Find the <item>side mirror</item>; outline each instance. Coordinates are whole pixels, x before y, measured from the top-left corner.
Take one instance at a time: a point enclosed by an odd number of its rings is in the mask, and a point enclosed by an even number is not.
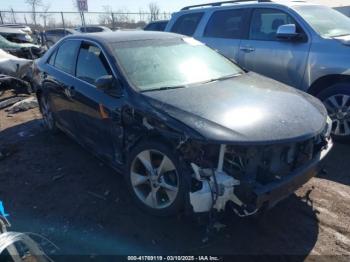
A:
[[[276,38],[280,40],[295,40],[299,39],[300,35],[296,31],[296,25],[294,24],[287,24],[279,26],[276,34]]]
[[[122,96],[122,90],[120,86],[119,81],[115,79],[112,75],[106,75],[98,78],[95,82],[96,88],[103,91],[108,94],[112,96],[118,97]]]

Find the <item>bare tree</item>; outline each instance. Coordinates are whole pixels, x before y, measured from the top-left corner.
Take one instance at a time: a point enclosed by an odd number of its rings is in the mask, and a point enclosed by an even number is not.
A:
[[[156,2],[150,2],[148,6],[150,14],[150,20],[153,21],[157,20],[159,19],[160,9]]]
[[[140,7],[138,13],[139,17],[139,21],[143,21],[144,13],[145,13],[143,9],[141,8]]]
[[[57,26],[57,25],[56,21],[54,17],[49,17],[48,20],[47,24],[48,28],[56,28]]]
[[[129,11],[125,9],[118,9],[116,13],[114,13],[115,18],[117,22],[124,23],[130,22],[129,21],[129,17],[128,15]]]
[[[49,10],[51,6],[51,4],[49,3],[46,4],[44,4],[42,10],[42,14],[41,12],[40,16],[43,20],[44,24],[44,28],[46,29],[48,17],[49,17],[52,15],[48,13]]]
[[[99,15],[98,21],[100,24],[107,25],[111,26],[113,23],[112,14],[112,10],[111,6],[107,5],[103,5],[105,6],[102,6],[103,10],[104,13]]]
[[[15,14],[13,8],[11,8],[12,18],[13,23],[17,24],[16,23],[16,21]]]
[[[25,3],[29,5],[31,7],[32,15],[32,19],[35,26],[37,25],[36,15],[36,11],[38,8],[38,7],[42,5],[42,0],[25,0]]]

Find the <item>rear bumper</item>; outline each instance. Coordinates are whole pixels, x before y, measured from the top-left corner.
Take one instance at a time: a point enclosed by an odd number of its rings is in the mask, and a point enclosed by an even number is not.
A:
[[[308,181],[318,173],[319,169],[318,165],[321,160],[326,156],[331,149],[333,145],[332,141],[329,140],[327,147],[315,156],[311,161],[304,165],[300,167],[292,173],[285,177],[280,181],[271,183],[267,185],[263,186],[259,186],[254,189],[254,193],[256,197],[255,205],[258,209],[264,206],[265,207],[270,208],[277,204],[280,201],[287,197]]]

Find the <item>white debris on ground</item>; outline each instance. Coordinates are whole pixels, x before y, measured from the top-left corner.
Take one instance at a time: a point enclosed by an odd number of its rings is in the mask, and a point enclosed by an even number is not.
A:
[[[5,110],[8,113],[12,114],[25,111],[38,107],[38,103],[36,98],[34,97],[31,97],[27,98],[18,102],[17,102]]]
[[[27,98],[29,96],[23,95],[17,95],[17,96],[5,98],[0,100],[0,109],[3,109],[13,105],[18,102],[22,100]]]

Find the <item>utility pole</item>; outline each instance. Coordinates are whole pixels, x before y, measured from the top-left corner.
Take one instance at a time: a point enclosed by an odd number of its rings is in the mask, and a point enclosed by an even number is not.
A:
[[[112,29],[115,30],[115,20],[113,12],[111,13],[112,23]]]
[[[61,16],[63,28],[65,29],[65,24],[63,12],[61,12]]]
[[[16,21],[14,11],[12,7],[11,10],[13,20],[13,24],[14,22],[16,25]]]

